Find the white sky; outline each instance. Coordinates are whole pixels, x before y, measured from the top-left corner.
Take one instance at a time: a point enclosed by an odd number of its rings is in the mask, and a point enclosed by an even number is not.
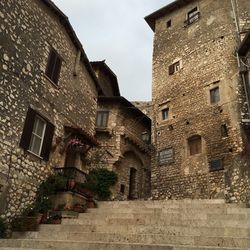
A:
[[[106,63],[114,72],[118,78],[121,95],[132,101],[136,100],[140,101],[145,100],[151,100],[151,86],[153,37],[153,32],[143,18],[156,10],[172,2],[171,0],[78,0],[53,0],[58,7],[67,15],[90,61],[101,60],[106,59]]]

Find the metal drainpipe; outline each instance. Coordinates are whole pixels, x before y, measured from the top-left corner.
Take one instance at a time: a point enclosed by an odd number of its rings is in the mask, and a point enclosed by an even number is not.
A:
[[[241,66],[242,66],[239,55],[238,51],[236,51],[237,61],[240,72],[241,77],[242,79],[245,95],[247,103],[248,111],[248,117],[250,120],[250,102],[249,98],[248,93],[247,83],[245,75],[242,71],[241,73]],[[236,11],[235,4],[234,0],[231,0],[231,3],[234,16],[236,29],[237,30],[237,34],[238,44],[240,43],[240,29],[238,21],[238,19]]]

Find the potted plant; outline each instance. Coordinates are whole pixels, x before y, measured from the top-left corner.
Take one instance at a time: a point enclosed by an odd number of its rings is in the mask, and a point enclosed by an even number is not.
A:
[[[61,224],[62,216],[58,214],[55,214],[51,216],[47,219],[46,224]]]

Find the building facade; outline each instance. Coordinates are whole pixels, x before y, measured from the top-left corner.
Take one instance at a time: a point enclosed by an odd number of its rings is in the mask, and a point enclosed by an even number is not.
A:
[[[146,21],[154,32],[153,73],[153,119],[152,140],[157,152],[154,156],[152,162],[152,194],[155,199],[176,198],[224,198],[230,202],[249,202],[250,193],[249,138],[249,133],[247,129],[249,117],[247,94],[242,78],[241,62],[237,58],[237,49],[241,41],[250,27],[250,5],[248,0],[231,1],[225,0],[177,0],[146,17]]]
[[[17,1],[7,0],[0,2],[0,52],[1,56],[0,79],[1,97],[0,106],[1,110],[0,127],[0,213],[9,219],[19,214],[28,205],[33,202],[38,185],[56,168],[65,167],[73,167],[83,170],[86,164],[85,155],[89,148],[97,145],[95,138],[95,119],[97,106],[98,86],[98,81],[82,47],[73,30],[66,16],[49,0],[31,0]],[[79,155],[71,150],[69,145],[73,144],[76,140],[86,150]]]
[[[112,191],[114,199],[142,199],[150,196],[151,150],[150,142],[151,124],[150,118],[143,113],[130,102],[120,95],[117,78],[104,61],[92,62],[92,66],[96,73],[102,91],[99,92],[97,116],[96,121],[96,137],[100,145],[93,154],[91,161],[94,167],[104,167],[117,173],[118,177],[118,181]]]

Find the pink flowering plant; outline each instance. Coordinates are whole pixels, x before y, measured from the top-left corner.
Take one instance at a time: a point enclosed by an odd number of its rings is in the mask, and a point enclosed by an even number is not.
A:
[[[70,139],[68,143],[68,146],[74,148],[80,148],[84,147],[84,145],[81,140],[80,140],[76,138],[72,138],[74,139]]]

